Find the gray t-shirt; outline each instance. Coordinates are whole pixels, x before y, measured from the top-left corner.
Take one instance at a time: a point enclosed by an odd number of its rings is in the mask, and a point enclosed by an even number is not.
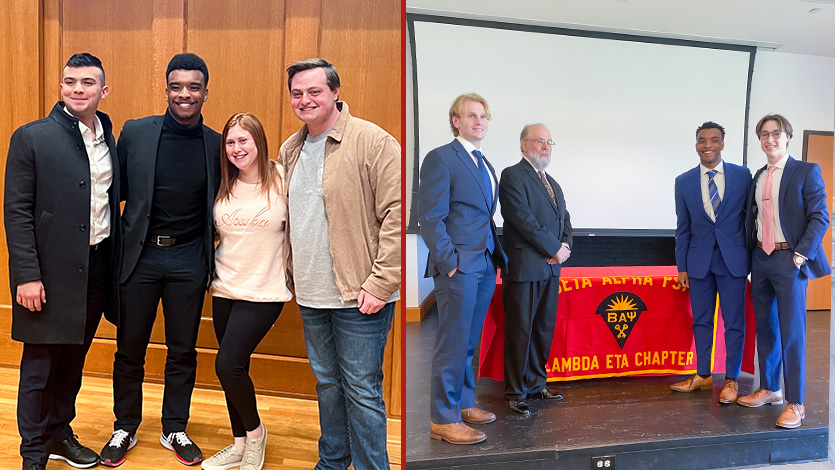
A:
[[[290,241],[293,254],[293,274],[297,304],[310,308],[350,308],[358,305],[356,300],[343,302],[335,278],[329,241],[328,226],[323,196],[323,174],[325,154],[325,145],[329,130],[318,136],[308,136],[304,144],[292,175],[289,188]]]

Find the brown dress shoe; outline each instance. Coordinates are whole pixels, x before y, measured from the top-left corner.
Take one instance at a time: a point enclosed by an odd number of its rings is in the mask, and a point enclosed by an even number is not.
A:
[[[723,404],[730,404],[737,401],[738,395],[738,386],[737,382],[731,379],[726,378],[724,384],[723,388],[719,396],[719,402]]]
[[[785,428],[793,429],[798,427],[801,425],[801,421],[805,418],[805,406],[802,404],[789,403],[786,407],[777,420],[776,425]]]
[[[760,388],[751,394],[737,398],[737,403],[747,407],[758,407],[767,404],[781,404],[783,401],[782,391],[779,390],[775,392]]]
[[[713,380],[712,376],[705,378],[700,377],[698,374],[693,374],[690,378],[684,381],[672,384],[670,388],[675,391],[682,392],[691,392],[700,389],[713,389]]]
[[[446,424],[437,424],[431,421],[430,426],[430,438],[438,440],[442,440],[452,444],[457,444],[462,445],[479,443],[486,439],[486,434],[470,427],[461,422]]]
[[[495,414],[472,406],[471,408],[463,409],[461,411],[462,420],[467,423],[472,424],[485,424],[493,422],[496,418]]]

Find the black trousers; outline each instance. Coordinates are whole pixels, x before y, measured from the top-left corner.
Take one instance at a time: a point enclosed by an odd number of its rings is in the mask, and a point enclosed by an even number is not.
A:
[[[158,304],[162,302],[167,350],[162,415],[162,428],[164,433],[185,431],[190,414],[190,403],[196,375],[196,342],[207,283],[208,265],[204,252],[203,237],[184,244],[167,247],[146,243],[133,273],[121,287],[121,312],[113,374],[115,428],[135,433],[142,419],[142,387],[146,352],[155,320]]]
[[[550,351],[554,332],[557,312],[559,288],[559,277],[551,277],[542,281],[525,282],[503,281],[502,299],[505,311],[505,337],[504,352],[505,398],[509,400],[523,399],[527,394],[540,392],[546,385],[547,377],[546,365]]]
[[[21,438],[20,453],[24,461],[46,464],[50,443],[62,441],[73,433],[70,424],[76,414],[75,408],[76,398],[81,386],[84,363],[104,309],[110,299],[112,280],[109,260],[103,249],[97,251],[91,248],[88,269],[87,314],[83,344],[38,344],[24,343],[21,361],[17,403],[17,421]]]
[[[261,422],[257,411],[255,389],[249,374],[250,358],[257,346],[270,330],[280,314],[283,307],[283,302],[253,302],[229,299],[215,296],[212,300],[213,323],[219,347],[215,363],[216,372],[225,393],[232,429],[234,437],[246,437],[246,431],[255,430]]]

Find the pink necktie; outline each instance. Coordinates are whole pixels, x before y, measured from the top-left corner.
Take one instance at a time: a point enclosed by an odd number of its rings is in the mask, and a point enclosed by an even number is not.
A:
[[[769,255],[775,250],[773,210],[774,211],[772,198],[773,174],[777,167],[772,165],[768,170],[768,174],[765,177],[762,188],[762,220],[763,224],[762,231],[762,249]]]

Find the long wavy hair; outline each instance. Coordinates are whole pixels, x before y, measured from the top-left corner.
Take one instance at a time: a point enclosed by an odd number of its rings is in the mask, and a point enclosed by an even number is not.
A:
[[[278,179],[278,170],[269,157],[267,139],[263,126],[257,117],[249,113],[237,113],[230,117],[223,129],[220,160],[221,182],[216,201],[228,200],[230,198],[240,170],[228,159],[226,149],[226,141],[229,129],[237,125],[251,134],[257,150],[257,162],[259,166],[259,191],[266,196],[267,200],[270,201],[270,191],[275,191],[278,195],[282,194]]]

